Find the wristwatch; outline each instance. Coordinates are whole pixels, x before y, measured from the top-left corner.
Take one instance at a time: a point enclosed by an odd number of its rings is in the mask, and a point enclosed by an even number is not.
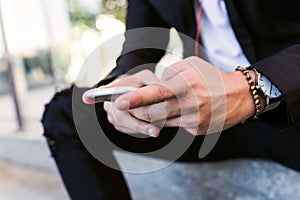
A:
[[[262,96],[262,97],[265,101],[265,107],[262,113],[275,109],[281,102],[283,98],[282,99],[282,94],[276,86],[265,76],[261,74],[254,69],[253,70],[255,71],[257,78],[257,82],[256,87],[258,91],[258,94]]]

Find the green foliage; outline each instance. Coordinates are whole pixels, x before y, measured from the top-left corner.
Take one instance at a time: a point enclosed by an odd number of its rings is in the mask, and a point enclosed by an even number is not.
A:
[[[104,14],[109,14],[113,15],[119,20],[123,22],[125,21],[126,11],[127,5],[127,1],[125,0],[102,0],[102,8],[103,8],[101,13]]]
[[[67,0],[68,5],[69,9],[69,13],[72,27],[73,26],[80,26],[88,28],[95,28],[95,15],[80,7],[78,1],[79,0]]]
[[[80,27],[84,29],[95,29],[95,21],[97,16],[93,13],[90,12],[83,7],[80,6],[78,0],[67,0],[67,2],[69,9],[69,13],[71,21],[72,26]],[[97,14],[106,14],[113,15],[118,19],[124,22],[125,21],[126,9],[127,4],[126,0],[99,0],[99,13]]]

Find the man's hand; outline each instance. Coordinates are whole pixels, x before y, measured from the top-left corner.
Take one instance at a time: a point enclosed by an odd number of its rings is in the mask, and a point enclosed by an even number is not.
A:
[[[109,122],[114,125],[114,126],[118,131],[130,134],[139,133],[152,136],[153,137],[158,136],[159,132],[159,128],[151,123],[138,119],[131,115],[128,110],[120,110],[116,108],[115,103],[111,102],[104,102],[104,108],[107,113],[108,119]],[[148,70],[145,70],[140,72],[133,75],[123,76],[117,79],[111,83],[101,87],[106,87],[106,88],[110,87],[123,86],[132,86],[140,88],[146,85],[159,82],[158,80],[152,72]]]
[[[252,97],[250,93],[248,84],[244,76],[239,72],[234,72],[228,73],[220,70],[214,66],[197,57],[190,57],[171,66],[164,71],[161,81],[148,83],[143,87],[133,92],[125,94],[118,98],[115,103],[116,109],[125,112],[129,111],[131,115],[145,122],[155,122],[166,127],[178,126],[183,127],[192,134],[199,135],[221,131],[247,119],[254,113],[254,106]]]

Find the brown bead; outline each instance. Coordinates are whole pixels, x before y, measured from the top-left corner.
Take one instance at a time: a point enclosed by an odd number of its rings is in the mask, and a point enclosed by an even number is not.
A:
[[[263,111],[260,109],[256,109],[257,114],[258,113],[261,113]]]
[[[256,109],[261,109],[261,105],[260,104],[256,106]]]
[[[243,75],[245,75],[247,82],[248,80],[249,88],[253,97],[254,102],[255,106],[255,116],[254,114],[253,119],[258,119],[258,118],[262,112],[262,106],[259,104],[261,103],[259,98],[258,91],[256,88],[255,84],[254,86],[254,80],[253,82],[252,77],[248,70],[247,70],[243,67],[242,66],[238,66],[236,69],[236,71],[240,71]]]

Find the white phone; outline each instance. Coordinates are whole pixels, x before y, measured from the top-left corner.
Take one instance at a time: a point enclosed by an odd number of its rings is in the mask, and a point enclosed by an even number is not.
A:
[[[117,86],[119,87],[105,88],[97,88],[86,91],[82,96],[82,98],[83,102],[87,104],[92,104],[107,101],[114,101],[120,96],[126,93],[134,91],[138,89],[138,88],[130,86]]]

